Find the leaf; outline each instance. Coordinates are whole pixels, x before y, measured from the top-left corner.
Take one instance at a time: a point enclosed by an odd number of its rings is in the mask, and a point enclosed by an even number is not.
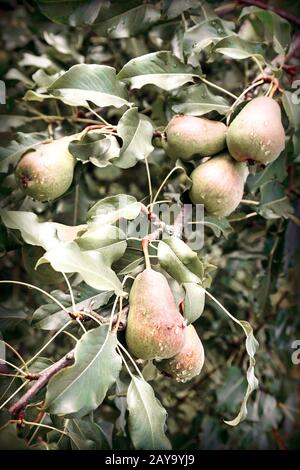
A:
[[[227,238],[233,231],[233,229],[229,222],[227,218],[219,218],[211,216],[206,216],[204,219],[204,225],[208,227],[214,232],[215,236],[219,238],[222,233],[225,238]]]
[[[239,20],[246,17],[251,16],[251,18],[257,18],[261,21],[265,28],[265,34],[267,41],[268,39],[273,42],[273,46],[275,50],[278,54],[285,54],[286,50],[290,43],[291,37],[291,26],[288,21],[287,21],[280,16],[275,13],[271,11],[261,9],[255,6],[250,6],[244,8],[241,13]]]
[[[70,321],[70,316],[56,304],[52,303],[48,303],[37,308],[33,314],[31,322],[35,328],[39,328],[45,330],[57,330],[64,326],[68,322]],[[80,311],[91,306],[95,310],[107,304],[113,293],[112,291],[106,291],[92,296],[88,295],[86,299],[82,300],[79,302],[75,302],[76,311]],[[61,302],[67,306],[70,305],[70,302],[64,302],[60,299]]]
[[[89,101],[100,107],[113,106],[119,108],[125,105],[130,107],[130,103],[127,100],[127,94],[125,89],[125,85],[116,79],[116,72],[114,68],[109,66],[92,64],[79,64],[73,66],[65,73],[51,84],[48,88],[48,92],[55,97],[59,98],[68,105],[89,107],[88,101]]]
[[[17,324],[23,320],[25,320],[27,317],[26,313],[20,308],[8,308],[3,305],[1,305],[0,310],[0,331],[3,332],[8,329],[10,329],[15,328]]]
[[[88,213],[88,218],[92,221],[99,226],[103,226],[107,224],[113,224],[122,218],[129,220],[133,220],[139,215],[141,208],[141,204],[137,201],[135,197],[128,195],[122,194],[114,196],[109,196],[101,200],[91,207]]]
[[[100,224],[92,223],[85,232],[76,239],[76,242],[82,250],[97,250],[106,247],[118,244],[122,244],[122,247],[126,248],[126,237],[123,231],[116,227],[112,225],[107,225],[101,226]],[[117,248],[115,245],[115,249]]]
[[[45,409],[50,413],[72,417],[81,417],[94,410],[103,402],[108,390],[116,380],[119,374],[121,367],[121,357],[116,353],[117,339],[116,335],[108,331],[108,327],[104,326],[89,331],[83,335],[76,345],[75,350],[75,361],[73,365],[62,370],[55,375],[49,382],[46,395],[45,404]]]
[[[102,168],[111,165],[111,161],[117,158],[120,153],[120,147],[116,138],[116,137],[102,133],[88,132],[81,140],[73,140],[69,145],[68,150],[76,159],[81,161],[84,163],[91,162],[96,166]]]
[[[47,99],[53,99],[53,96],[35,91],[33,90],[28,90],[25,94],[23,98],[24,101],[33,101],[42,102]]]
[[[154,128],[149,119],[138,113],[138,108],[132,108],[127,110],[119,121],[117,128],[117,133],[123,139],[123,144],[119,158],[113,164],[120,168],[129,168],[135,165],[140,160],[144,160],[153,150],[152,140]]]
[[[299,129],[300,124],[300,120],[299,99],[296,95],[296,92],[293,93],[289,91],[284,90],[282,94],[282,103],[285,111],[288,117],[290,126],[296,130]]]
[[[129,415],[129,430],[132,441],[136,449],[159,450],[171,449],[171,445],[164,432],[165,424],[167,413],[155,396],[152,387],[145,381],[138,377],[132,376],[132,380],[129,386],[127,394],[127,399]]]
[[[158,255],[159,263],[167,273],[180,283],[200,283],[204,275],[204,269],[203,264],[198,257],[197,253],[191,250],[183,241],[176,237],[171,237],[159,242],[158,246]]]
[[[81,251],[77,244],[74,242],[66,244],[61,243],[46,252],[37,265],[48,261],[56,271],[67,273],[79,273],[85,282],[92,287],[101,291],[112,290],[118,295],[123,296],[124,294],[121,283],[114,271],[110,267],[111,264],[115,259],[111,257],[116,253],[110,253],[106,256],[99,252],[95,251]],[[122,252],[125,251],[126,245],[125,243]]]
[[[205,302],[205,290],[200,286],[195,283],[183,283],[183,287],[185,291],[184,306],[184,317],[188,324],[194,323],[201,315],[203,313]]]
[[[141,56],[130,60],[121,70],[116,77],[121,80],[129,80],[132,88],[141,88],[147,84],[153,84],[165,90],[169,91],[179,87],[188,82],[193,82],[193,77],[197,76],[201,73],[200,69],[194,70],[191,66],[183,64],[178,58],[168,51],[160,51]]]
[[[199,54],[203,50],[211,47],[225,37],[233,34],[231,30],[234,25],[233,23],[226,22],[217,17],[214,17],[208,20],[202,21],[194,26],[186,30],[183,37],[183,48],[185,53],[190,54]],[[231,29],[228,28],[229,25]]]
[[[181,113],[189,115],[197,116],[201,116],[212,111],[217,111],[219,114],[224,115],[227,113],[230,108],[230,106],[226,99],[211,92],[204,83],[200,85],[194,85],[190,86],[186,89],[181,91],[175,99],[175,104],[172,105],[172,110],[177,113]]]
[[[71,241],[75,239],[77,234],[84,226],[81,225],[77,226],[68,226],[53,222],[40,222],[38,216],[32,212],[18,211],[12,211],[0,210],[0,215],[5,226],[11,229],[20,230],[23,239],[26,243],[43,247],[46,250],[51,248],[62,241]]]
[[[286,159],[281,157],[269,163],[265,169],[255,175],[249,175],[247,179],[247,185],[251,192],[255,193],[261,186],[270,181],[275,180],[282,182],[287,176]]]
[[[167,2],[165,14],[168,19],[172,19],[175,18],[185,11],[191,8],[192,7],[197,7],[198,5],[198,0],[186,0],[183,2],[179,0],[175,1]]]
[[[106,439],[100,427],[97,423],[93,422],[87,417],[80,419],[75,419],[69,420],[66,429],[71,439],[71,445],[74,450],[101,450],[108,449],[108,444]]]
[[[260,205],[257,209],[260,214],[264,217],[268,219],[278,218],[282,217],[287,218],[294,212],[294,210],[288,198],[285,193],[285,190],[282,184],[278,181],[269,181],[261,186],[261,198]]]
[[[107,9],[110,2],[100,2],[97,0],[71,0],[67,2],[64,0],[57,0],[53,2],[53,0],[38,0],[38,5],[43,14],[53,21],[58,23],[69,24],[73,26],[88,25],[92,24],[103,9]]]
[[[10,162],[14,163],[26,152],[31,149],[33,149],[42,143],[48,140],[48,137],[43,133],[23,133],[21,132],[16,134],[16,139],[11,142],[8,146],[0,148],[0,161],[9,158]]]
[[[207,291],[206,292],[207,296],[213,300],[224,313],[242,328],[246,336],[246,350],[249,357],[249,365],[247,371],[247,389],[238,414],[233,420],[229,421],[223,421],[227,424],[231,426],[236,426],[242,421],[246,419],[247,415],[247,403],[248,399],[253,391],[258,388],[258,381],[254,374],[255,361],[254,357],[258,348],[259,344],[255,338],[253,334],[253,330],[251,326],[248,322],[243,320],[239,320],[230,313]]]
[[[160,12],[154,5],[146,4],[140,4],[140,2],[132,2],[128,4],[127,2],[113,2],[109,9],[101,14],[95,22],[93,28],[99,36],[105,36],[116,39],[117,38],[127,38],[132,37],[148,29],[149,27],[160,19]]]
[[[229,57],[237,60],[246,59],[251,57],[255,57],[257,59],[263,64],[266,62],[264,58],[265,54],[265,49],[261,43],[256,43],[247,41],[242,39],[238,36],[231,36],[225,38],[217,43],[214,48],[214,52],[220,53]]]

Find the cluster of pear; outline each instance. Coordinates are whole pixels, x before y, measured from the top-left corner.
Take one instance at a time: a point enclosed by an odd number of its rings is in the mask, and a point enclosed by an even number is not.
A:
[[[191,174],[192,186],[189,193],[191,201],[195,204],[203,204],[207,213],[216,216],[228,216],[238,207],[243,195],[245,182],[248,175],[248,164],[256,163],[265,165],[278,157],[284,148],[285,144],[285,134],[281,119],[281,111],[279,105],[274,99],[266,96],[255,98],[246,105],[230,124],[228,128],[222,122],[196,117],[184,115],[178,115],[172,118],[163,133],[161,145],[169,156],[175,159],[179,158],[185,161],[189,161],[196,157],[214,157],[200,163]]]
[[[176,306],[172,292],[164,275],[147,267],[143,272],[137,275],[130,292],[129,305],[130,303],[126,332],[126,340],[129,351],[136,357],[142,359],[155,360],[158,368],[178,381],[184,382],[191,379],[200,373],[204,362],[204,352],[202,344],[193,325],[186,326],[186,323]]]

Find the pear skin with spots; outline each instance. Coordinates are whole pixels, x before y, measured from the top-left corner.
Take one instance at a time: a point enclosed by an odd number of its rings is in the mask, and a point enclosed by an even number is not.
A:
[[[71,185],[73,178],[74,169],[76,161],[67,149],[70,142],[76,136],[68,136],[52,141],[52,142],[39,145],[35,150],[31,150],[22,156],[16,167],[15,176],[18,185],[23,191],[27,195],[38,201],[44,202],[53,200],[61,196],[68,190]]]
[[[285,148],[285,132],[281,120],[281,111],[280,107],[276,101],[269,97],[257,97],[248,103],[235,118],[229,126],[226,139],[229,151],[233,158],[240,162],[256,162],[262,164],[266,164],[275,160]]]
[[[203,204],[207,213],[219,217],[224,217],[230,215],[238,206],[243,196],[245,181],[248,175],[248,168],[246,164],[237,162],[227,153],[223,153],[199,165],[191,174],[192,186],[189,192],[191,201],[195,204]]]
[[[136,276],[130,292],[129,305],[130,305],[127,323],[126,334],[126,340],[129,352],[138,358],[145,359],[153,359],[157,358],[161,359],[173,357],[183,346],[186,329],[186,324],[182,316],[177,309],[172,292],[164,275],[151,269],[146,269]]]
[[[163,371],[168,375],[180,382],[185,382],[200,374],[204,363],[205,357],[204,349],[201,341],[193,325],[190,324],[187,328],[183,347],[175,356],[157,363],[158,368]]]

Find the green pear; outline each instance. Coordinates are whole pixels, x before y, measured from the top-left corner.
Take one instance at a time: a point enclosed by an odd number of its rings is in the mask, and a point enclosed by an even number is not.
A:
[[[44,255],[45,251],[42,247],[31,245],[24,245],[22,248],[22,257],[23,265],[27,273],[33,281],[36,281],[43,284],[56,285],[61,282],[64,282],[64,278],[62,274],[54,270],[49,263],[40,264],[36,269],[36,265],[39,259]]]
[[[229,215],[234,211],[239,204],[242,198],[244,190],[244,184],[248,174],[248,169],[246,164],[237,162],[227,153],[223,153],[199,165],[191,174],[192,186],[189,193],[191,199],[194,204],[203,204],[207,213],[213,215],[220,217]]]
[[[224,123],[203,118],[185,115],[177,115],[171,119],[164,132],[164,137],[162,141],[162,145],[168,155],[175,159],[179,158],[186,161],[193,159],[194,156],[211,156],[217,154],[226,147],[226,134],[227,128]]]
[[[157,367],[168,375],[181,382],[185,382],[200,374],[204,363],[205,355],[202,343],[193,325],[189,325],[186,330],[185,340],[182,349],[173,357],[156,363]]]
[[[72,183],[75,164],[75,159],[68,150],[68,144],[77,136],[73,136],[63,137],[52,142],[39,145],[35,150],[31,150],[23,155],[17,165],[15,172],[16,181],[25,194],[37,200],[42,202],[54,200],[66,192]]]
[[[277,102],[273,99],[269,97],[258,97],[249,102],[236,117],[229,126],[227,134],[227,144],[230,154],[238,161],[242,161],[255,162],[265,164],[275,160],[283,150],[285,146],[285,134],[281,119],[281,111]]]
[[[137,275],[130,292],[129,305],[130,305],[127,323],[126,334],[126,340],[130,353],[136,357],[141,359],[168,358],[174,356],[182,348],[186,329],[186,323],[176,307],[172,292],[164,275],[149,268]]]

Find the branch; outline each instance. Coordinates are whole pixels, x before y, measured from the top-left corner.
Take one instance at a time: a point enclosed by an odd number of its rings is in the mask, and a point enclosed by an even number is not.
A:
[[[74,350],[68,353],[62,358],[51,366],[44,372],[40,373],[39,376],[34,384],[15,404],[10,407],[9,411],[12,416],[19,418],[22,413],[24,409],[32,399],[48,382],[52,376],[65,367],[71,364],[74,358]]]
[[[22,414],[24,409],[37,393],[47,384],[51,377],[64,368],[68,366],[73,362],[74,358],[74,350],[72,350],[59,360],[43,372],[39,374],[30,374],[26,377],[30,380],[36,380],[34,384],[15,404],[10,407],[9,412],[13,417],[22,418]],[[118,331],[124,330],[126,328],[127,318],[129,307],[127,304],[122,310],[121,319],[118,326]],[[105,324],[109,322],[109,319],[91,310],[90,314],[102,323]],[[118,315],[116,314],[113,319],[113,324],[116,324],[118,320]],[[84,317],[84,311],[79,313]],[[91,319],[86,316],[85,318]]]
[[[280,8],[275,7],[271,5],[267,4],[260,0],[236,0],[236,2],[231,2],[227,4],[222,5],[216,8],[215,7],[215,12],[220,16],[224,16],[233,12],[236,10],[237,6],[245,4],[251,6],[256,6],[262,9],[274,12],[275,13],[288,21],[297,25],[300,25],[300,18]]]
[[[300,26],[300,18],[284,10],[265,3],[260,0],[237,0],[239,5],[240,4],[244,4],[249,5],[256,6],[265,10],[271,11],[275,13],[288,21],[297,25]]]

